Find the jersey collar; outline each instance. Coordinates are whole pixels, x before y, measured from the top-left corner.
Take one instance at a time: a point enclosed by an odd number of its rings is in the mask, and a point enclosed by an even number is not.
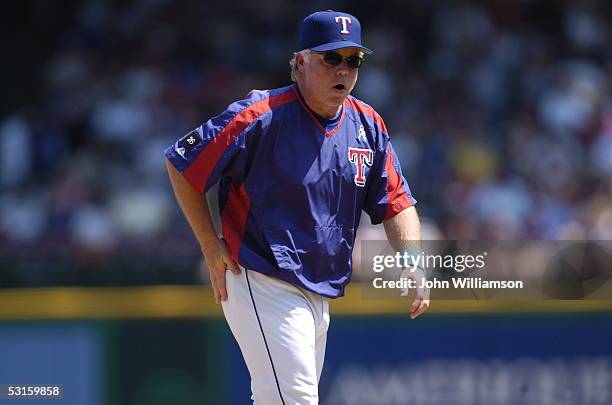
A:
[[[332,136],[339,128],[343,121],[346,109],[344,105],[347,102],[343,103],[341,112],[338,120],[335,126],[328,130],[323,126],[313,111],[307,106],[299,89],[296,82],[292,87],[293,91],[297,94],[297,98],[299,102],[302,107],[308,114],[317,127],[327,136]]]

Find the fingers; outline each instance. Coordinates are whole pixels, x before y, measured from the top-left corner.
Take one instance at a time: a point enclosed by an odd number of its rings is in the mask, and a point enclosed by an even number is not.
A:
[[[224,269],[219,277],[217,277],[216,284],[219,293],[219,297],[220,301],[226,301],[227,299],[226,278],[226,269]]]
[[[228,299],[228,295],[226,287],[226,275],[227,269],[236,275],[240,275],[240,271],[239,267],[231,257],[223,241],[219,241],[219,243],[207,245],[207,249],[202,249],[203,254],[210,274],[210,279],[213,290],[215,301],[218,304]]]
[[[226,273],[227,267],[223,264],[221,264],[210,269],[210,278],[216,303],[218,304],[223,301],[227,301],[226,277]]]
[[[218,305],[221,301],[225,301],[227,298],[227,293],[226,289],[225,276],[226,270],[224,267],[221,269],[210,270],[210,278],[213,290],[215,301]]]
[[[430,304],[429,295],[429,289],[425,288],[416,288],[416,297],[412,303],[410,310],[410,316],[413,320],[426,311]],[[408,295],[406,290],[400,295],[404,296]]]
[[[219,291],[213,278],[212,276],[211,279],[211,283],[212,285],[215,302],[218,304],[220,303],[220,298],[221,296]]]
[[[410,316],[412,320],[416,318],[420,315],[426,311],[429,306],[430,302],[430,300],[428,299],[416,298],[412,304]]]
[[[240,270],[239,268],[234,261],[230,259],[229,262],[226,262],[226,269],[230,270],[233,274],[238,275],[240,274]]]
[[[416,296],[411,306],[411,311],[410,316],[413,320],[426,311],[430,304],[429,296],[430,296],[430,288],[416,288]]]
[[[239,275],[241,272],[238,266],[231,259],[226,261],[224,260],[222,264],[213,269],[210,269],[210,278],[216,303],[218,304],[228,299],[228,295],[226,285],[226,274],[227,270],[231,271],[234,275]]]
[[[222,245],[224,248],[220,256],[221,261],[226,269],[231,271],[233,274],[238,275],[240,274],[240,270],[238,265],[237,264],[232,258],[228,250],[227,251],[227,246],[224,240],[222,241]]]
[[[418,297],[416,298],[415,298],[411,305],[410,313],[412,314],[416,312],[420,305],[422,301],[422,298]]]

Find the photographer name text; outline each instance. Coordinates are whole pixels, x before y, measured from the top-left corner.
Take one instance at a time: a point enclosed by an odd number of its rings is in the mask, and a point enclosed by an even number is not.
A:
[[[523,281],[517,280],[485,280],[481,278],[454,278],[451,280],[441,280],[434,278],[430,280],[423,278],[419,281],[408,278],[401,278],[398,280],[387,280],[380,277],[373,279],[373,287],[379,289],[409,289],[418,288],[441,289],[455,288],[458,289],[464,289],[468,288],[473,289],[515,289],[524,288]]]

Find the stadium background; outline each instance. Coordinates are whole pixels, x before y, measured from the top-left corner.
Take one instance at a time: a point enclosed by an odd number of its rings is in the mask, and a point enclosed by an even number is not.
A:
[[[276,1],[43,1],[1,3],[0,7],[2,61],[0,118],[0,384],[64,384],[66,404],[243,404],[248,396],[248,376],[236,346],[210,296],[198,249],[171,195],[161,153],[165,146],[253,88],[279,87],[289,83],[288,61],[297,39],[297,24],[307,13],[328,8],[350,11],[362,20],[365,44],[376,52],[365,63],[355,94],[375,107],[385,119],[405,173],[417,197],[427,239],[612,239],[612,50],[610,46],[612,5],[604,1],[340,1],[299,3]],[[482,302],[436,302],[426,316],[413,323],[404,314],[407,303],[362,301],[356,284],[345,298],[334,303],[326,366],[321,384],[322,404],[612,403],[612,305],[607,301]],[[363,222],[360,236],[376,239],[382,231]]]

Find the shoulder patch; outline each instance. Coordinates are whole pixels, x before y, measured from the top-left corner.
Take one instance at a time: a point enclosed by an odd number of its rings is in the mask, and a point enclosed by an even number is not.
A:
[[[197,129],[195,129],[189,133],[179,140],[179,145],[184,148],[188,151],[192,151],[194,147],[198,145],[202,142],[198,132]]]

